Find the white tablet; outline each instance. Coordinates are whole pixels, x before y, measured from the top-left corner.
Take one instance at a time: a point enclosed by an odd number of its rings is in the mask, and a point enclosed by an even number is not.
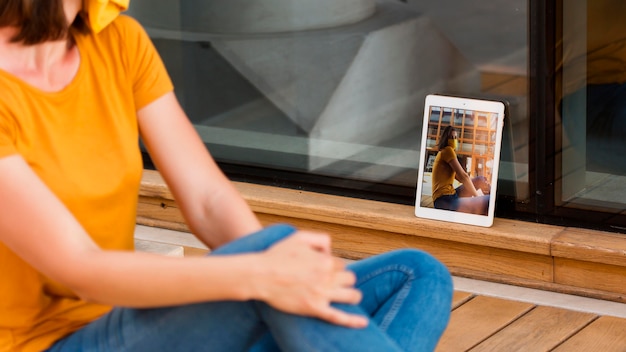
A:
[[[492,225],[495,209],[496,191],[505,107],[502,102],[437,95],[428,95],[425,101],[416,197],[415,215],[419,217],[488,227]]]

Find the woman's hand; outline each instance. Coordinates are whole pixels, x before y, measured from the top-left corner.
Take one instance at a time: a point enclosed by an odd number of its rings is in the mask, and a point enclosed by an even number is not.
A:
[[[477,191],[481,191],[483,195],[490,194],[491,186],[487,181],[487,179],[483,176],[478,176],[474,178],[473,177],[472,182],[477,190]]]
[[[366,327],[368,322],[366,317],[346,313],[331,306],[330,302],[356,304],[361,301],[361,294],[354,286],[356,278],[353,272],[346,270],[344,262],[330,254],[330,237],[316,233],[300,231],[273,246],[261,255],[264,275],[259,276],[260,299],[266,302],[273,307],[285,312],[319,318],[335,324],[356,328]]]

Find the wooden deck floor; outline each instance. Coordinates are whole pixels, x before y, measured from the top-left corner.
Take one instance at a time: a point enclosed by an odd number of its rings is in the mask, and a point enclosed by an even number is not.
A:
[[[532,303],[525,302],[456,290],[453,297],[451,320],[437,348],[437,352],[487,351],[492,352],[539,352],[548,351],[571,352],[626,352],[626,318],[621,318]],[[182,245],[190,245],[184,233],[177,233],[166,230],[138,227],[136,246],[138,250],[180,257],[185,256]],[[200,248],[197,253],[188,253],[187,255],[207,254]],[[164,244],[165,237],[178,244]],[[625,316],[624,312],[614,315]]]
[[[461,291],[455,291],[452,308],[451,320],[437,348],[436,352],[483,351],[515,351],[534,352],[547,351],[570,352],[622,352],[626,351],[626,319],[576,311],[498,298],[483,296]]]

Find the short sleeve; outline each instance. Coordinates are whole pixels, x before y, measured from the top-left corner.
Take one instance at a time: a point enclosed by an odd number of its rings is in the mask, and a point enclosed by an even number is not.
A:
[[[173,85],[162,60],[148,35],[138,22],[134,19],[130,17],[122,15],[113,24],[118,27],[127,52],[127,58],[128,72],[132,80],[132,87],[136,109],[138,110],[165,94],[173,90]]]
[[[442,150],[442,160],[443,160],[447,163],[448,163],[454,159],[456,158],[456,154],[452,148],[451,147],[447,147]]]
[[[0,104],[0,158],[14,154],[18,153],[17,149],[15,145],[15,122],[12,117],[10,113]]]

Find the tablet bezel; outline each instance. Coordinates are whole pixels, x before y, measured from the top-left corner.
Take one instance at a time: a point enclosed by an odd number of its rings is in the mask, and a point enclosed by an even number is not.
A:
[[[415,213],[416,217],[487,227],[492,226],[494,217],[498,174],[500,162],[500,156],[505,109],[505,103],[498,101],[430,94],[426,97],[425,101],[420,149],[420,160],[418,168],[418,175],[415,206]],[[424,179],[428,160],[426,160],[428,140],[428,126],[432,107],[469,110],[477,112],[484,112],[495,113],[496,123],[492,173],[488,211],[487,215],[472,214],[450,210],[438,209],[422,205],[421,199],[424,187]]]

